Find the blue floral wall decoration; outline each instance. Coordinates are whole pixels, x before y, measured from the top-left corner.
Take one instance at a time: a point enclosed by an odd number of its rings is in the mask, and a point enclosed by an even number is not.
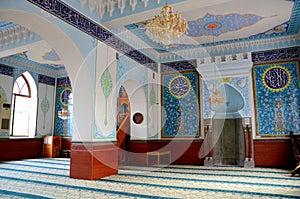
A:
[[[71,86],[67,86],[58,87],[57,89],[56,102],[56,110],[55,131],[55,135],[66,136],[72,136],[72,129],[73,123],[72,125],[73,111],[73,99],[72,90]]]
[[[46,121],[46,114],[48,113],[50,106],[49,99],[48,101],[47,94],[47,88],[48,88],[46,85],[46,90],[45,95],[42,100],[40,104],[40,107],[43,113],[43,129],[45,129]]]
[[[198,76],[198,72],[187,72],[185,73],[167,74],[163,75],[162,81],[164,85],[162,95],[162,103],[164,111],[162,112],[163,124],[162,137],[198,137],[200,133],[199,132],[199,111]]]
[[[105,127],[108,123],[107,114],[107,99],[110,94],[111,94],[112,88],[112,78],[108,68],[106,68],[101,77],[100,83],[101,81],[101,86],[103,93],[105,97],[105,117],[104,121]]]
[[[257,129],[257,135],[262,136],[289,136],[289,131],[293,131],[296,135],[300,133],[300,107],[299,70],[299,66],[298,62],[282,62],[282,63],[258,65],[254,67],[255,93],[255,105]]]

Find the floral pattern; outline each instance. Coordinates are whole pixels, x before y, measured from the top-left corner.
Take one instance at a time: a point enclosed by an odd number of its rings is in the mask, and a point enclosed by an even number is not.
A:
[[[162,114],[163,122],[164,125],[162,133],[162,137],[195,137],[199,136],[199,109],[198,86],[198,72],[189,72],[187,73],[183,73],[180,75],[186,78],[190,81],[191,85],[191,89],[189,93],[185,96],[181,98],[178,98],[171,94],[169,87],[170,82],[179,74],[169,74],[163,75],[163,90],[162,103],[164,110]]]
[[[257,128],[257,135],[262,136],[289,136],[289,131],[294,131],[295,133],[299,133],[300,127],[300,103],[299,99],[300,95],[299,90],[299,79],[298,75],[299,73],[298,62],[286,62],[282,63],[276,64],[276,67],[280,66],[288,70],[291,77],[290,81],[287,87],[283,89],[278,89],[276,90],[268,88],[263,81],[266,75],[265,71],[270,71],[271,68],[274,68],[274,64],[267,64],[255,66],[254,70],[255,90],[255,105]]]
[[[104,124],[106,125],[108,124],[107,113],[107,99],[110,94],[112,90],[112,78],[108,68],[106,68],[106,69],[103,73],[101,77],[101,87],[105,97],[105,103],[106,101],[105,110],[105,115]]]

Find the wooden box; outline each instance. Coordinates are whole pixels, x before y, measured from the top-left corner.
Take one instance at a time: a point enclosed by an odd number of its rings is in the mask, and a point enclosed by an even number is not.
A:
[[[44,139],[43,146],[43,157],[46,158],[55,158],[59,157],[60,151],[62,147],[62,137],[60,136],[44,136],[43,139]]]

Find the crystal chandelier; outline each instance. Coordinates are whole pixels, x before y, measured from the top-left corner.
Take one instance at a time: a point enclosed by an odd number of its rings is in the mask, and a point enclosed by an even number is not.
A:
[[[155,15],[153,19],[148,22],[146,26],[146,33],[149,38],[155,42],[161,44],[165,47],[167,48],[173,45],[174,44],[181,42],[180,41],[181,36],[185,33],[188,27],[187,25],[187,21],[185,19],[181,18],[181,15],[177,13],[178,12],[174,13],[173,14],[172,7],[168,5],[168,1],[166,0],[166,5],[162,7],[161,14],[161,16],[157,15]]]

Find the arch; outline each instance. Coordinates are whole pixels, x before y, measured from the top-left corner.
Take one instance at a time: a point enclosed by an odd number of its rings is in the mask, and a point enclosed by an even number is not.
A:
[[[126,164],[128,160],[128,152],[130,148],[130,120],[130,104],[127,93],[124,87],[122,85],[119,91],[118,101],[117,104],[118,104],[118,108],[117,115],[118,113],[117,122],[117,146],[122,150],[119,150],[118,157],[119,165]]]
[[[128,105],[126,103],[122,103],[124,104],[121,104],[120,111],[121,114],[127,114],[128,112]]]
[[[117,104],[118,108],[117,115],[118,113],[117,120],[117,126],[119,126],[129,113],[130,116],[130,102],[128,98],[128,96],[126,90],[122,85],[119,90],[118,100]]]
[[[34,137],[36,133],[37,106],[37,88],[34,80],[30,73],[26,71],[17,78],[14,83],[13,90],[13,96],[12,101],[13,107],[12,111],[11,134],[13,136],[19,136]]]
[[[130,111],[131,115],[130,122],[130,130],[132,138],[133,139],[137,138],[138,139],[143,139],[147,138],[147,109],[147,99],[142,85],[137,81],[133,79],[128,79],[122,83],[122,85],[125,89],[127,93],[130,103]],[[137,112],[141,113],[144,117],[144,119],[142,123],[138,124],[134,123],[132,118],[135,113],[137,113]]]
[[[46,41],[55,51],[59,56],[64,64],[71,80],[72,88],[74,88],[74,116],[73,141],[92,141],[92,125],[85,125],[93,123],[93,88],[91,80],[92,79],[87,66],[81,54],[79,49],[68,35],[54,23],[34,13],[31,13],[23,10],[9,9],[0,9],[0,18],[6,21],[10,21],[25,27],[36,33]]]

